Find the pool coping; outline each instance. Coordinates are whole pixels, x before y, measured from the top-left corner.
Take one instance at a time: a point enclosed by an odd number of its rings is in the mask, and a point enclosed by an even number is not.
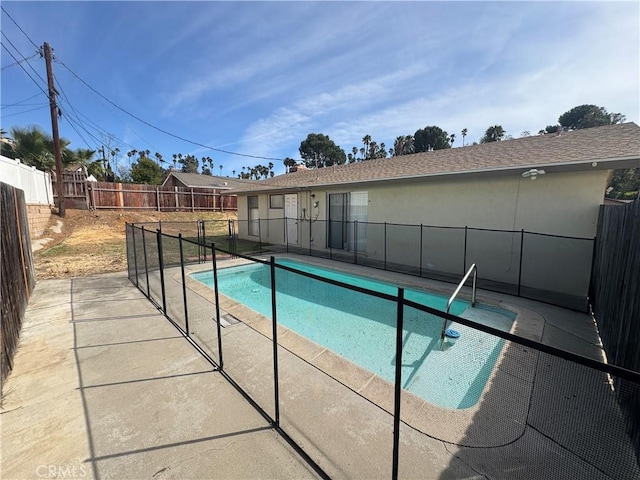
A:
[[[478,401],[473,406],[463,409],[451,409],[433,404],[403,389],[401,399],[401,419],[404,424],[428,436],[452,444],[473,447],[495,447],[505,445],[518,439],[525,432],[538,352],[508,341],[502,348]],[[388,413],[392,415],[394,410],[394,387],[392,383],[283,326],[278,324],[277,336],[279,345]],[[288,258],[348,273],[354,273],[370,278],[398,284],[397,279],[402,279],[402,285],[447,295],[453,290],[450,284],[391,272],[374,270],[369,267],[335,262],[325,259],[286,254],[276,258]],[[505,309],[517,314],[510,332],[535,341],[541,341],[545,319],[538,313],[525,306],[499,299],[487,292],[478,290],[477,299],[480,303]],[[230,313],[241,322],[225,327],[223,335],[241,328],[250,328],[268,338],[272,339],[272,323],[269,318],[220,293],[219,297],[221,314]],[[211,288],[186,275],[186,286],[212,304]],[[254,263],[243,258],[218,261],[219,269]],[[192,273],[211,270],[211,263],[185,266],[185,271]],[[469,300],[471,295],[465,286],[459,297]],[[182,284],[181,272],[175,272],[171,278]]]

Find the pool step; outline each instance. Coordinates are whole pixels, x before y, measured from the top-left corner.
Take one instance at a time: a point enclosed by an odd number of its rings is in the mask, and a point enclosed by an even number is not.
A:
[[[460,316],[460,317],[485,325],[502,330],[503,331],[509,332],[514,321],[507,316],[494,311],[481,308],[476,308],[468,307]]]

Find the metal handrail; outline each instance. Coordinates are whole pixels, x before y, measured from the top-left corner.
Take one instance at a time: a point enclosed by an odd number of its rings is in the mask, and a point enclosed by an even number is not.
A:
[[[446,308],[445,313],[449,313],[450,308],[453,302],[468,279],[473,272],[472,285],[472,295],[471,306],[475,309],[476,299],[477,269],[477,265],[473,263],[449,299]],[[446,329],[447,329],[447,320],[445,317],[443,320],[443,325],[441,333],[441,341],[444,341]]]

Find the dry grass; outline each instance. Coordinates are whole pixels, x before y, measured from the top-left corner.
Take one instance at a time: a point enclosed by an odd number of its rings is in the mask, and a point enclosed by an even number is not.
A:
[[[62,278],[76,276],[81,276],[126,270],[125,224],[129,222],[188,221],[236,218],[235,212],[214,213],[210,212],[188,213],[178,213],[98,211],[68,210],[63,220],[62,233],[57,234],[48,229],[44,236],[54,239],[43,249],[35,253],[35,266],[37,278],[42,279]],[[51,226],[55,225],[60,218],[52,215]]]

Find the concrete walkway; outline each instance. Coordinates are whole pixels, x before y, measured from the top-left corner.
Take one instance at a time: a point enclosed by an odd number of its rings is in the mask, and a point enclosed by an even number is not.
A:
[[[201,356],[128,280],[123,272],[91,277],[38,282],[29,304],[12,373],[4,384],[1,415],[2,433],[0,479],[73,478],[190,478],[317,478],[316,474],[270,426],[268,422]]]

